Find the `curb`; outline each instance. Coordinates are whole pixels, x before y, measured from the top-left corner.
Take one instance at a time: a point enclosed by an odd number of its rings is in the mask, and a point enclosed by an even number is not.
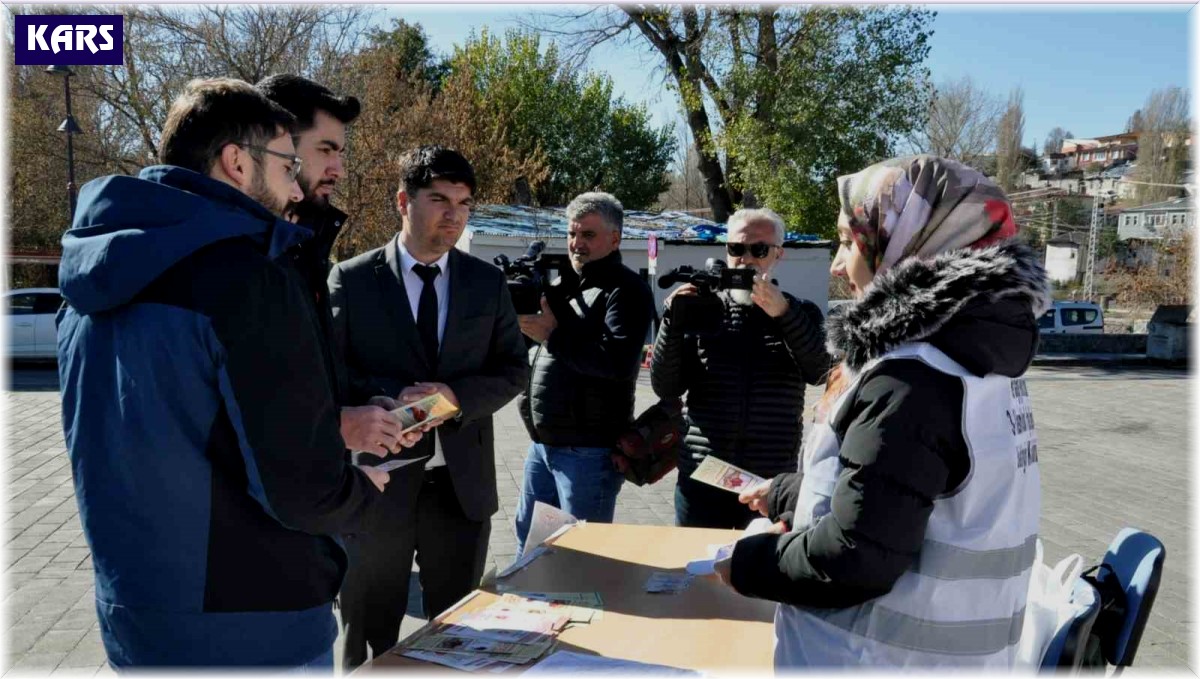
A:
[[[1168,368],[1187,369],[1187,363],[1183,361],[1167,361],[1150,358],[1145,354],[1127,354],[1046,353],[1035,355],[1032,364],[1036,366],[1050,367],[1105,366],[1114,366]]]

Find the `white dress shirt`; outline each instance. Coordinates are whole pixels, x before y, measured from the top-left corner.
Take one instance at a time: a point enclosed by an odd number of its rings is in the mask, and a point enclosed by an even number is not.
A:
[[[417,321],[420,297],[424,286],[424,281],[412,268],[417,264],[421,264],[406,249],[398,237],[396,240],[403,279],[415,327]],[[437,322],[439,347],[442,342],[448,315],[449,275],[448,266],[449,254],[448,252],[431,264],[437,265],[440,272],[434,283],[438,306],[438,317]],[[435,428],[435,451],[433,456],[425,465],[426,470],[446,464],[440,440]]]

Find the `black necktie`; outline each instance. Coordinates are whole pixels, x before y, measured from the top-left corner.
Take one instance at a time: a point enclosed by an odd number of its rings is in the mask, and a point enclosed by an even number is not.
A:
[[[439,348],[438,335],[438,301],[434,281],[440,273],[440,269],[436,264],[427,266],[418,263],[414,265],[413,270],[423,281],[423,286],[418,303],[417,324],[418,332],[427,355],[432,363],[436,363]]]

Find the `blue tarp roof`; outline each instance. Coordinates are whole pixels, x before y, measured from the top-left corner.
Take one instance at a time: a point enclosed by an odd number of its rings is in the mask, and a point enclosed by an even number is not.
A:
[[[474,233],[518,237],[546,236],[566,238],[567,224],[564,208],[540,208],[512,205],[482,205],[474,208],[468,222],[468,228]],[[642,211],[625,211],[623,238],[647,239],[652,233],[661,239],[706,242],[724,242],[727,229],[723,225],[681,212],[671,211],[658,213]],[[817,236],[788,234],[787,242],[821,241]]]

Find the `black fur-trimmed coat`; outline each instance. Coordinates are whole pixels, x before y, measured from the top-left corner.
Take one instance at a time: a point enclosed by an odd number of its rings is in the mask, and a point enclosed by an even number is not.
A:
[[[961,428],[962,382],[916,360],[886,360],[862,376],[831,424],[842,443],[843,476],[837,482],[829,514],[804,531],[782,535],[764,534],[739,541],[732,557],[731,582],[740,593],[796,605],[835,608],[849,607],[887,593],[917,557],[935,498],[958,485],[968,474],[970,461]],[[1038,336],[1036,320],[1049,302],[1045,273],[1036,255],[1024,244],[1010,243],[977,251],[959,250],[926,260],[910,259],[878,277],[863,298],[826,321],[830,353],[842,357],[851,376],[869,361],[905,343],[927,341],[974,374],[1016,377],[1024,373],[1036,352]],[[772,519],[790,521],[799,490],[800,473],[777,476],[771,484],[769,508]]]

